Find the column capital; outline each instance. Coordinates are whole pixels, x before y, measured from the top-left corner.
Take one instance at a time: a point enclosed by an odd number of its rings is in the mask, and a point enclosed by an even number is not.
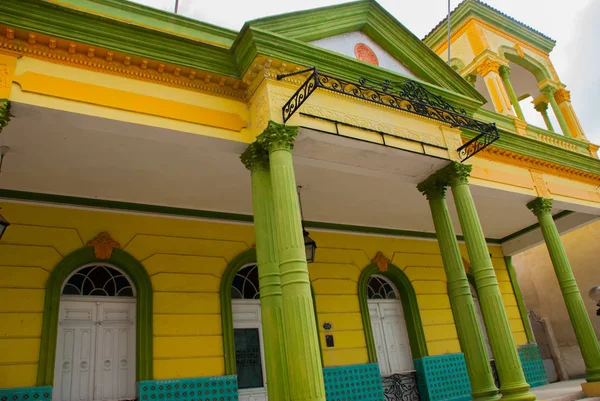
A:
[[[476,68],[478,74],[479,74],[483,77],[487,75],[487,74],[491,72],[494,72],[499,73],[500,63],[496,61],[489,58],[487,58],[481,62]]]
[[[548,108],[548,103],[542,102],[538,102],[538,103],[534,105],[535,110],[541,113],[546,112]]]
[[[453,186],[460,184],[467,184],[472,168],[472,166],[453,161],[447,166],[437,172],[436,174],[442,182],[445,182]]]
[[[10,120],[10,112],[11,104],[9,100],[7,99],[0,99],[0,133],[4,127],[8,125],[8,123]]]
[[[477,79],[477,75],[473,74],[469,74],[464,77],[466,81],[472,85],[473,86],[475,86]]]
[[[262,170],[269,170],[269,157],[268,152],[261,144],[257,142],[252,142],[248,147],[242,154],[240,157],[241,162],[245,165],[246,168],[252,172]]]
[[[527,202],[527,207],[531,210],[533,214],[539,217],[540,216],[546,213],[551,213],[552,207],[552,199],[538,197],[534,200],[528,203]]]
[[[284,124],[279,124],[273,121],[269,121],[267,128],[259,135],[257,136],[256,141],[270,152],[281,149],[288,150],[293,149],[294,142],[299,130],[297,126],[288,126]]]
[[[442,199],[444,200],[447,188],[447,183],[441,180],[437,173],[435,173],[425,180],[417,185],[417,189],[429,200]]]
[[[562,89],[557,89],[554,93],[554,97],[558,104],[560,104],[566,101],[569,102],[571,101],[570,92],[570,91],[560,88]]]
[[[510,68],[508,65],[500,65],[499,69],[498,70],[500,75],[503,79],[507,79],[509,78],[511,69]]]

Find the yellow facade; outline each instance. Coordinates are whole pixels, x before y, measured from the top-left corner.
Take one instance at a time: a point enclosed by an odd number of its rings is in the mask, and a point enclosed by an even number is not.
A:
[[[0,244],[0,383],[0,387],[32,386],[36,384],[45,290],[47,278],[59,261],[70,253],[82,247],[99,233],[106,231],[129,253],[141,262],[152,281],[154,309],[154,379],[224,375],[224,367],[219,294],[221,276],[231,259],[253,246],[254,234],[251,225],[176,218],[172,217],[11,202],[3,202],[3,214],[13,223]],[[383,253],[408,276],[415,290],[430,356],[461,352],[448,297],[444,271],[437,241],[317,231],[313,235],[319,246],[316,262],[309,265],[311,282],[313,286],[325,367],[368,363],[366,346],[358,299],[357,281],[363,268],[369,265],[377,252]],[[519,346],[527,342],[513,291],[500,248],[492,246],[490,250],[515,339]],[[323,322],[332,323],[332,330],[326,332],[336,336],[335,348],[325,348]],[[464,258],[468,260],[465,249],[461,247]]]

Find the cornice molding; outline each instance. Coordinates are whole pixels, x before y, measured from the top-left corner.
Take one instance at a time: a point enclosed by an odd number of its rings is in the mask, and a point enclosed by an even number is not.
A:
[[[552,39],[530,27],[499,11],[477,0],[466,0],[452,11],[450,20],[451,26],[451,32],[455,32],[464,22],[470,18],[477,18],[488,24],[509,34],[531,46],[547,54],[554,48],[556,42]],[[445,18],[431,31],[423,38],[424,43],[433,48],[436,48],[446,40],[447,30],[447,19]]]
[[[85,44],[89,46],[105,48],[110,51],[123,53],[132,56],[153,60],[167,64],[172,64],[235,78],[240,76],[233,56],[228,49],[156,30],[80,11],[39,0],[2,0],[0,4],[0,24],[13,28],[28,31],[58,39],[63,39]]]
[[[183,67],[176,64],[162,63],[152,59],[142,58],[127,54],[85,44],[47,36],[23,30],[0,26],[0,48],[17,52],[27,56],[55,63],[156,83],[191,90],[217,94],[237,99],[243,99],[246,87],[242,80],[200,71],[196,69]]]
[[[587,171],[565,166],[545,160],[517,153],[512,151],[500,149],[490,146],[479,153],[478,157],[503,163],[515,166],[520,166],[529,169],[534,169],[546,173],[566,178],[571,180],[578,181],[595,185],[600,185],[600,174],[595,174]]]
[[[129,1],[119,0],[44,0],[57,5],[117,20],[147,28],[159,30],[170,34],[204,42],[227,48],[231,46],[237,35],[237,31],[210,24],[167,11]]]

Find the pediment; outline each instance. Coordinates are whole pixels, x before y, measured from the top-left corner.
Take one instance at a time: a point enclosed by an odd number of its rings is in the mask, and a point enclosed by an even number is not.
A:
[[[417,78],[417,75],[413,73],[410,69],[394,57],[381,46],[362,31],[354,31],[307,42],[318,47],[338,53],[345,56],[354,58],[363,62],[383,68],[411,78]]]
[[[335,68],[344,68],[347,78],[357,78],[355,71],[391,80],[402,81],[402,76],[437,86],[463,96],[480,105],[486,101],[476,89],[466,81],[443,60],[374,0],[359,0],[353,2],[262,18],[248,22],[246,26],[259,32],[272,34],[270,40],[261,43],[263,50],[272,45],[268,50],[268,55],[273,56],[277,54],[285,55],[282,59],[293,55],[300,65],[324,67],[331,72]],[[328,51],[326,53],[313,51],[301,44]],[[380,72],[366,64],[373,64],[376,58]],[[335,60],[331,53],[346,56]]]

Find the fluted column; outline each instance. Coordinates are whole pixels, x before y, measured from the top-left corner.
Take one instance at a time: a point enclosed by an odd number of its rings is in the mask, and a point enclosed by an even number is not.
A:
[[[483,232],[468,184],[468,179],[472,166],[454,162],[439,172],[451,185],[456,206],[470,261],[470,269],[475,279],[480,304],[490,344],[495,360],[501,385],[500,391],[504,400],[535,400],[536,398],[529,390],[522,368],[498,283],[493,267]]]
[[[554,129],[552,125],[551,121],[547,112],[548,107],[548,103],[542,102],[538,102],[540,103],[535,104],[534,108],[542,115],[543,119],[548,130],[554,132]]]
[[[557,229],[551,214],[552,199],[538,198],[526,205],[537,216],[544,239],[550,255],[555,272],[567,309],[586,367],[586,377],[588,382],[600,382],[600,346],[586,309]]]
[[[477,319],[477,315],[467,276],[464,268],[451,218],[448,209],[445,197],[447,183],[440,180],[436,174],[418,185],[418,189],[428,198],[447,279],[449,296],[461,348],[464,354],[472,389],[471,395],[475,401],[488,401],[500,399],[498,390],[495,385],[481,329]]]
[[[551,85],[547,85],[541,90],[543,94],[547,97],[561,128],[562,132],[565,136],[572,136],[572,135],[566,122],[555,98],[554,94],[557,88]]]
[[[507,65],[503,65],[499,67],[499,73],[503,81],[506,90],[512,105],[517,115],[521,120],[526,120],[515,93],[514,89],[510,80],[510,67],[506,66]]]
[[[283,304],[284,327],[290,383],[290,400],[307,401],[325,401],[325,393],[320,352],[302,230],[301,218],[291,152],[298,128],[283,125],[270,121],[264,132],[257,137],[257,142],[269,151],[270,170],[275,212],[275,229],[277,240]]]
[[[256,244],[256,250],[259,281],[263,344],[264,345],[268,399],[290,401],[288,373],[284,333],[282,295],[279,266],[278,252],[275,233],[273,197],[272,192],[268,158],[268,152],[255,142],[242,154],[241,159],[244,164],[251,172],[253,210]]]

